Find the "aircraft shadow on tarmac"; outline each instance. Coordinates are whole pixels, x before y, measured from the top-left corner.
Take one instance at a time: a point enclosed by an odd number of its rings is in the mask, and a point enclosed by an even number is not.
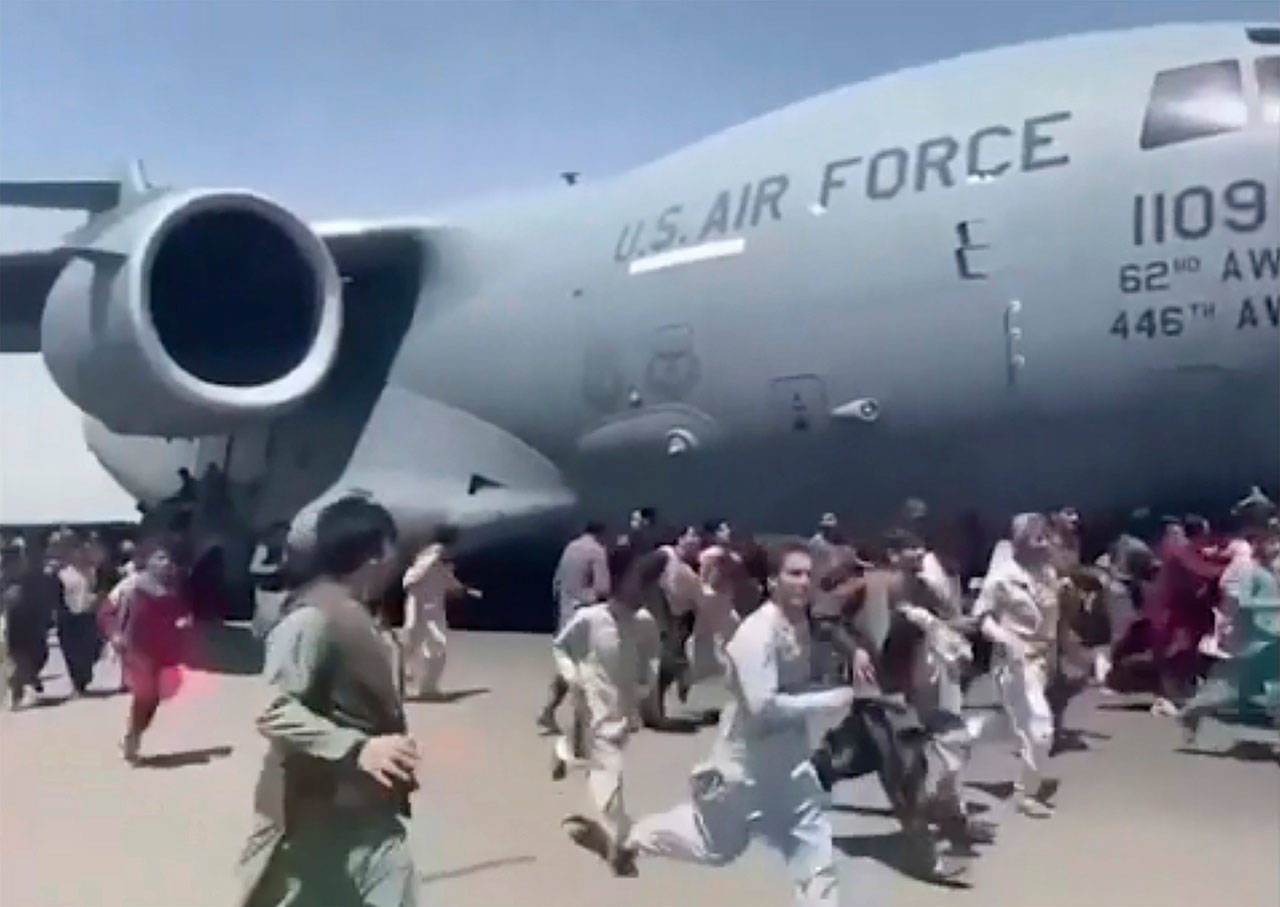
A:
[[[516,856],[492,859],[449,870],[431,873],[419,873],[419,881],[425,884],[473,875],[484,871],[513,865],[526,864],[536,862],[536,858],[531,855]]]
[[[195,765],[207,764],[215,759],[228,757],[233,752],[233,747],[226,745],[221,745],[199,749],[139,757],[136,763],[137,767],[164,769],[180,768]]]
[[[908,839],[900,830],[884,834],[842,835],[833,836],[832,843],[840,851],[850,857],[872,859],[908,877],[942,887],[963,889],[970,887],[968,883],[959,879],[942,880],[928,878],[913,864]]]

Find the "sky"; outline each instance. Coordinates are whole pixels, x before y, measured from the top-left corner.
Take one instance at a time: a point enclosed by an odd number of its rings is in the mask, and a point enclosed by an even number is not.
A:
[[[113,174],[125,159],[141,157],[153,182],[184,186],[238,186],[262,191],[308,219],[431,213],[459,200],[553,185],[562,170],[578,170],[589,180],[624,171],[736,123],[819,92],[893,70],[980,49],[1069,33],[1187,20],[1275,21],[1276,0],[1128,0],[941,0],[937,2],[601,2],[519,3],[339,2],[271,0],[3,0],[0,11],[0,178],[98,177]],[[78,217],[4,209],[0,214],[0,249],[45,247]]]
[[[561,170],[577,170],[590,180],[625,171],[722,129],[808,96],[893,70],[1005,44],[1072,33],[1192,20],[1276,21],[1276,0],[941,0],[937,2],[465,3],[293,0],[3,0],[0,4],[0,179],[83,178],[113,175],[128,158],[141,157],[153,182],[177,186],[242,187],[264,192],[308,220],[431,213],[460,201],[555,185]],[[46,516],[59,520],[129,518],[132,504],[80,444],[48,444],[48,438],[79,436],[79,412],[57,391],[38,356],[10,356],[0,365],[0,524]],[[48,248],[82,215],[0,208],[0,250]]]

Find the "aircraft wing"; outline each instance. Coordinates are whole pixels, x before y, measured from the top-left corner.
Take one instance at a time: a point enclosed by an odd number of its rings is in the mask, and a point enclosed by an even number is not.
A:
[[[61,247],[52,249],[0,253],[0,353],[36,353],[40,351],[40,323],[47,296],[59,274],[76,253],[72,248]],[[345,277],[402,267],[417,256],[406,254],[406,244],[420,243],[422,233],[437,226],[426,220],[385,219],[356,222],[332,222],[313,225],[316,233],[329,249],[341,275]],[[10,199],[27,198],[21,193],[7,191],[15,185],[37,185],[49,188],[86,185],[82,183],[51,183],[29,184],[0,183],[2,204],[27,204]],[[32,201],[65,197],[55,191],[48,196],[37,196]],[[62,207],[62,205],[35,205],[38,207]],[[67,193],[66,198],[78,197],[73,193]]]
[[[58,275],[71,258],[71,251],[64,249],[0,254],[0,353],[37,353],[40,349],[40,321],[46,297]]]

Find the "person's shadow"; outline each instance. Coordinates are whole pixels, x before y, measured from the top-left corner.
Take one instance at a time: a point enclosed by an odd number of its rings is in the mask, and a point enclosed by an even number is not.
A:
[[[981,791],[989,796],[999,800],[1009,800],[1014,794],[1014,784],[1010,781],[987,782],[975,781],[966,782],[966,786]]]
[[[223,745],[193,750],[139,757],[136,766],[147,768],[170,769],[210,763],[215,759],[228,757],[232,752],[234,747],[227,745]]]
[[[834,846],[847,856],[870,858],[910,878],[948,888],[963,889],[971,886],[961,878],[937,879],[928,877],[913,860],[909,840],[902,830],[883,834],[845,835],[834,836],[832,840]]]
[[[1069,752],[1086,751],[1090,750],[1087,739],[1107,740],[1111,739],[1110,735],[1102,733],[1079,729],[1063,728],[1054,739],[1049,751],[1049,756],[1054,756]]]
[[[199,621],[190,632],[189,642],[184,661],[191,667],[213,673],[246,676],[259,674],[263,671],[264,645],[249,627],[210,621]]]
[[[477,687],[443,692],[433,695],[405,695],[405,701],[410,702],[439,704],[449,704],[491,692],[489,687]]]
[[[1208,750],[1190,747],[1183,747],[1176,750],[1181,754],[1233,759],[1244,762],[1280,762],[1280,757],[1272,744],[1261,741],[1249,740],[1238,740],[1227,750]]]
[[[828,807],[828,811],[871,817],[894,818],[896,814],[892,808],[886,807],[870,807],[851,804],[833,802]]]
[[[419,873],[419,881],[424,884],[463,877],[490,870],[508,866],[526,864],[536,862],[536,858],[530,854],[510,857],[491,859],[454,869],[430,873]]]

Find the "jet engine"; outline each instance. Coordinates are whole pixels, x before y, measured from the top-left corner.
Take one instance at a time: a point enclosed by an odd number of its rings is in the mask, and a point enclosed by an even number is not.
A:
[[[276,415],[301,401],[321,384],[335,359],[341,328],[341,283],[334,261],[322,240],[303,222],[273,202],[242,190],[152,191],[96,216],[65,240],[72,257],[50,291],[42,317],[41,346],[47,366],[65,395],[116,433],[173,437],[223,434]]]

